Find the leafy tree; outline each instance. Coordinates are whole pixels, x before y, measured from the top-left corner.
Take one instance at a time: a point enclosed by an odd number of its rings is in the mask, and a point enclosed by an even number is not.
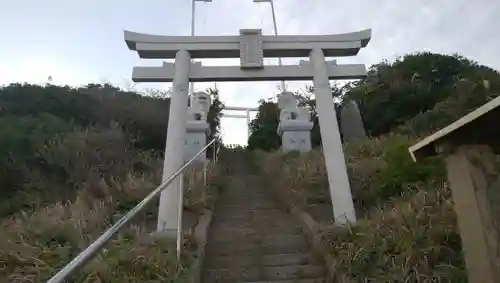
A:
[[[251,134],[248,141],[248,150],[261,149],[267,151],[278,149],[281,145],[281,137],[278,136],[277,131],[279,123],[279,110],[277,104],[269,101],[260,100],[260,104],[259,111],[256,118],[251,123]],[[311,132],[311,142],[313,147],[317,147],[321,145],[321,136],[318,116],[316,110],[316,101],[314,95],[314,87],[308,85],[305,90],[299,91],[294,94],[298,102],[298,106],[304,108],[310,112],[313,125]],[[342,96],[345,90],[336,84],[332,85],[332,98],[340,99]],[[340,119],[340,103],[336,102],[335,105],[338,122]]]
[[[207,120],[209,121],[210,127],[210,132],[207,139],[208,143],[214,139],[217,139],[216,143],[221,144],[220,129],[220,123],[222,115],[222,110],[224,109],[224,105],[219,97],[219,91],[216,87],[207,89],[208,94],[210,94],[212,102],[209,112],[207,116]],[[207,151],[207,157],[212,159],[213,153],[213,147],[210,147]]]
[[[79,126],[103,126],[118,125],[127,133],[135,137],[135,145],[141,148],[163,151],[165,146],[169,114],[170,98],[163,95],[141,95],[137,93],[122,90],[109,84],[89,84],[85,87],[75,88],[50,85],[43,86],[24,84],[12,84],[0,89],[0,116],[11,115],[24,116],[48,113],[65,121],[71,122]],[[220,115],[223,106],[218,97],[218,91],[209,89],[214,103],[208,116],[208,120],[211,125],[212,134],[211,138],[219,133]]]
[[[118,161],[112,155],[110,159],[117,161],[118,168],[130,161],[126,154],[142,149],[162,152],[165,147],[170,101],[168,97],[153,97],[122,90],[109,84],[90,84],[84,87],[76,88],[47,85],[11,84],[0,89],[0,198],[11,200],[15,198],[20,200],[11,206],[8,202],[0,203],[0,214],[16,212],[25,199],[19,195],[29,195],[36,191],[41,192],[62,183],[67,187],[73,187],[67,173],[75,158],[83,162],[94,154],[92,162],[104,157],[103,147],[112,146],[105,152],[122,152],[125,159]],[[211,132],[209,139],[219,137],[221,111],[223,107],[216,89],[208,89],[213,101],[208,116]],[[58,144],[56,162],[50,162],[46,149],[53,148],[55,141],[63,141],[58,137],[66,136],[65,142]],[[66,166],[57,164],[62,160],[70,160]],[[92,173],[90,169],[80,172],[85,176]],[[139,168],[141,164],[134,164],[134,168]],[[119,143],[128,145],[121,148]],[[85,152],[88,148],[92,148],[91,152]],[[210,157],[211,148],[207,153]],[[110,174],[118,177],[118,174]]]
[[[477,81],[486,79],[494,81],[498,79],[498,72],[470,61],[458,55],[442,55],[425,52],[406,55],[392,63],[384,61],[371,67],[366,78],[352,85],[345,95],[358,102],[363,117],[366,130],[374,137],[388,132],[395,127],[404,124],[408,119],[430,110],[438,103],[447,99],[456,91],[455,85],[466,78]]]

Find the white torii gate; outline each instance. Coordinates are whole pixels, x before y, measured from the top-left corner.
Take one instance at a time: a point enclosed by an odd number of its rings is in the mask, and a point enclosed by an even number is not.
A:
[[[157,67],[134,67],[132,76],[133,82],[173,82],[165,155],[163,175],[163,182],[172,175],[184,164],[183,149],[186,132],[186,117],[187,113],[189,82],[225,81],[313,80],[315,90],[321,135],[335,222],[341,224],[356,222],[355,213],[332,95],[329,79],[358,79],[366,76],[365,64],[353,64],[337,65],[335,61],[327,62],[324,56],[354,56],[371,40],[371,29],[352,33],[331,35],[275,36],[263,36],[260,30],[240,30],[240,36],[165,36],[145,34],[125,31],[125,40],[130,50],[135,50],[142,59],[175,58],[175,63],[165,63]],[[179,178],[161,193],[157,229],[175,238],[177,234],[178,224],[178,205],[180,193]],[[240,66],[202,66],[200,62],[190,63],[190,58],[240,58]],[[303,61],[297,65],[273,66],[264,66],[263,57],[310,57],[310,62]]]
[[[258,111],[258,108],[241,107],[233,106],[225,106],[223,110],[238,111],[245,111],[246,115],[236,114],[237,115],[231,114],[222,114],[222,117],[233,118],[246,118],[246,121],[248,129],[248,135],[249,137],[251,133],[250,122],[251,124],[250,116],[250,112],[254,112]]]

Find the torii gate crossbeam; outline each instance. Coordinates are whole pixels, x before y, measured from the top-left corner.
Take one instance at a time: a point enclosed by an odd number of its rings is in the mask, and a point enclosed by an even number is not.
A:
[[[175,58],[175,64],[165,64],[160,67],[135,67],[132,80],[137,81],[173,82],[166,148],[166,156],[164,166],[163,179],[169,178],[183,165],[182,149],[186,133],[186,111],[189,81],[215,81],[292,80],[304,80],[313,79],[315,90],[321,135],[335,222],[341,224],[356,222],[354,208],[333,100],[329,79],[354,79],[366,76],[365,65],[338,65],[334,62],[326,62],[325,56],[354,56],[371,40],[371,30],[336,35],[270,36],[263,36],[260,30],[240,30],[240,36],[165,36],[144,34],[125,31],[125,40],[129,48],[137,52],[140,58]],[[161,194],[157,230],[177,236],[178,220],[179,181],[177,180]],[[296,66],[264,66],[263,57],[309,57],[309,63],[303,63]],[[191,58],[240,58],[240,66],[205,66],[190,63]]]
[[[246,113],[246,115],[236,115],[226,114],[222,114],[222,117],[235,118],[246,118],[246,121],[248,129],[248,134],[249,138],[251,134],[250,125],[250,112],[254,112],[258,111],[258,108],[245,107],[231,106],[225,106],[223,110],[236,111],[245,111]]]
[[[301,61],[299,65],[265,66],[267,68],[248,71],[237,66],[214,66],[206,67],[201,65],[201,62],[196,62],[190,65],[190,82],[201,82],[212,81],[216,82],[225,81],[261,81],[284,80],[312,80],[313,76],[313,68],[309,61]],[[172,82],[174,77],[175,69],[173,63],[164,62],[162,67],[134,67],[132,78],[134,82]],[[364,64],[351,64],[337,65],[335,60],[327,63],[327,73],[328,79],[358,79],[363,76],[359,74],[366,74],[366,69]]]
[[[244,36],[167,36],[155,35],[125,31],[125,40],[129,49],[137,52],[141,58],[148,59],[174,59],[178,50],[187,50],[193,59],[200,58],[240,58],[240,48],[242,44],[242,40]],[[254,46],[260,45],[263,57],[309,57],[311,50],[317,47],[321,48],[327,57],[334,57],[353,56],[357,54],[361,48],[366,46],[370,40],[371,36],[371,30],[366,30],[350,33],[330,35],[283,35],[277,36],[261,35],[255,36],[261,30],[249,29],[241,30],[242,35],[250,35],[255,37],[250,39]]]

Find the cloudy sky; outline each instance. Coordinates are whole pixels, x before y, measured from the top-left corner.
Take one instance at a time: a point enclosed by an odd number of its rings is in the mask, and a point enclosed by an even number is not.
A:
[[[51,75],[55,84],[77,85],[92,82],[109,82],[125,87],[133,85],[130,79],[133,65],[161,65],[159,60],[140,60],[137,55],[127,49],[123,39],[123,30],[166,35],[190,35],[191,0],[122,0],[118,1],[94,0],[23,0],[11,1],[4,0],[0,5],[0,84],[16,82],[44,83]],[[355,57],[338,59],[338,63],[363,63],[370,65],[385,59],[391,60],[409,52],[426,50],[441,53],[457,53],[499,70],[500,68],[500,0],[347,0],[275,0],[278,30],[280,34],[329,34],[350,32],[372,28],[372,42]],[[267,3],[254,3],[250,0],[213,0],[213,3],[198,3],[196,7],[196,35],[225,35],[238,34],[239,28],[262,28],[264,34],[273,34],[271,11]],[[278,82],[262,82],[258,83],[217,83],[222,99],[226,105],[256,107],[259,99],[271,97],[277,93]],[[224,118],[222,122],[224,142],[245,144],[247,139],[245,119]],[[167,89],[169,84],[137,85],[138,90],[148,87]],[[211,60],[205,64],[237,64],[239,60],[227,60],[215,62]],[[290,90],[300,89],[305,83],[291,82],[287,84]],[[212,83],[196,83],[195,89],[200,90],[213,85]],[[292,64],[298,60],[284,60],[284,64]],[[268,59],[268,64],[276,64],[276,60]]]

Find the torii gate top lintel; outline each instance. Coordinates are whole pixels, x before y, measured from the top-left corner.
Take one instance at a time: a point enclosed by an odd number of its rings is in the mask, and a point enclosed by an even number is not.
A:
[[[262,35],[260,29],[241,29],[240,35],[230,36],[173,36],[155,35],[128,31],[124,31],[125,40],[129,49],[138,52],[140,58],[161,59],[173,59],[178,50],[183,49],[190,52],[191,58],[240,58],[240,49],[244,37],[251,38],[251,45],[259,44],[263,52],[262,57],[308,57],[311,50],[316,47],[321,48],[326,56],[352,56],[357,54],[361,48],[366,47],[371,38],[371,29],[349,33],[325,35],[282,35],[276,36],[266,35]]]

